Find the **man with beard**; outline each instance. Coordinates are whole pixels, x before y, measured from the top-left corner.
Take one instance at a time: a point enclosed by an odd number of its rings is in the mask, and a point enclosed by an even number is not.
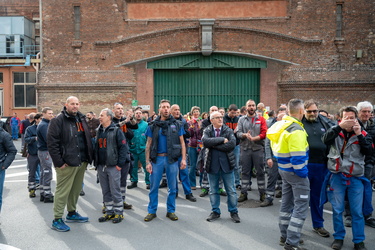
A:
[[[255,167],[257,177],[257,181],[260,198],[262,202],[265,200],[265,185],[264,162],[264,140],[266,136],[267,126],[265,118],[256,114],[256,105],[254,100],[248,100],[246,104],[247,111],[247,115],[240,118],[238,122],[237,131],[236,135],[241,141],[240,145],[241,149],[242,176],[241,194],[237,202],[243,202],[248,199],[247,196],[248,189],[251,184],[251,172],[253,167]]]
[[[82,186],[85,170],[88,164],[92,162],[93,156],[93,151],[89,129],[86,122],[85,117],[79,110],[80,102],[76,96],[71,96],[67,98],[64,108],[61,113],[55,118],[51,119],[47,134],[48,150],[56,170],[56,188],[54,204],[54,219],[52,223],[52,229],[62,232],[70,231],[70,227],[66,225],[62,219],[65,206],[67,207],[68,213],[66,217],[66,222],[77,222],[79,223],[88,222],[88,217],[81,216],[76,210],[77,202]]]
[[[321,188],[325,177],[328,171],[327,166],[328,147],[322,142],[321,137],[330,127],[335,125],[326,118],[318,113],[319,110],[318,103],[313,100],[307,100],[304,105],[305,111],[302,121],[307,134],[308,134],[307,140],[309,145],[309,159],[307,167],[308,169],[308,176],[310,183],[310,209],[313,227],[313,231],[323,237],[329,237],[330,233],[324,228],[323,221],[324,223],[323,214],[323,206],[320,206],[320,198]]]
[[[155,218],[158,205],[158,191],[163,172],[165,170],[167,177],[168,190],[167,207],[167,212],[166,216],[173,221],[179,220],[175,213],[176,185],[176,181],[178,170],[178,161],[181,156],[181,159],[180,169],[186,169],[186,149],[183,136],[184,132],[183,127],[170,115],[170,102],[167,100],[161,100],[159,107],[159,115],[148,128],[146,134],[147,138],[146,149],[146,169],[150,174],[150,188],[148,210],[148,214],[144,219],[147,223]]]

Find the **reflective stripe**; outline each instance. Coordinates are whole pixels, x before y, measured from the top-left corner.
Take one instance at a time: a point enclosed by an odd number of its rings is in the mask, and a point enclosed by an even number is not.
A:
[[[279,224],[284,225],[289,225],[289,220],[279,220]]]
[[[288,230],[293,232],[300,233],[302,229],[302,227],[300,228],[301,227],[297,227],[290,225],[288,226]]]
[[[285,164],[278,163],[278,166],[282,168],[292,168],[292,164],[291,163]]]
[[[290,155],[293,156],[306,156],[306,151],[308,151],[308,147],[306,150],[302,151],[298,151],[290,152]]]
[[[291,155],[288,151],[288,153],[273,152],[274,154],[274,156],[278,157],[282,157],[287,158],[285,157],[290,157]]]
[[[290,221],[297,224],[303,225],[304,222],[305,221],[294,217],[292,217]]]
[[[282,217],[291,217],[291,213],[283,212],[279,212],[279,216]]]

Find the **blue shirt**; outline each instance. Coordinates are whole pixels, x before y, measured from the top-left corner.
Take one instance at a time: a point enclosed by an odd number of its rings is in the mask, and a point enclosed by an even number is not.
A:
[[[167,141],[166,136],[162,134],[162,129],[159,129],[158,146],[157,152],[158,154],[167,153]],[[151,128],[149,125],[145,134],[148,137],[152,138],[152,133]],[[181,136],[185,134],[184,128],[181,126],[180,125],[179,136]],[[174,126],[173,124],[172,126]]]

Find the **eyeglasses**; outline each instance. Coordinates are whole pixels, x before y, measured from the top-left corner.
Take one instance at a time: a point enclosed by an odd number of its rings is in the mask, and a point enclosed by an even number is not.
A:
[[[306,110],[306,113],[310,113],[309,114],[313,113],[317,113],[319,111],[317,110]]]
[[[214,117],[211,119],[223,119],[223,116],[219,116],[221,117]]]

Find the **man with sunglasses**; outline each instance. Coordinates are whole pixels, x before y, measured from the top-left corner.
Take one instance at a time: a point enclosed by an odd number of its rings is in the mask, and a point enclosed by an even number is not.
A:
[[[309,146],[309,159],[307,167],[308,169],[308,177],[310,181],[310,209],[313,227],[313,231],[323,237],[329,237],[330,233],[324,228],[323,221],[324,223],[323,214],[323,206],[319,207],[320,201],[320,195],[322,184],[327,173],[327,160],[328,150],[326,145],[322,142],[321,137],[328,129],[334,125],[331,121],[319,113],[318,103],[313,100],[309,100],[304,103],[304,108],[305,110],[302,122],[308,135],[307,139]]]

